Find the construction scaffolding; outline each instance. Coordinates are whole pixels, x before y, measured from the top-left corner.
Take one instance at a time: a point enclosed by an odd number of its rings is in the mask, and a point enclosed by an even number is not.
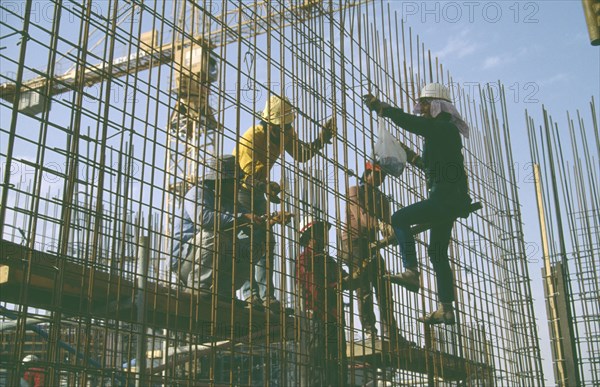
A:
[[[574,118],[567,112],[566,119],[568,130],[561,130],[558,122],[543,108],[544,124],[537,126],[527,113],[527,123],[532,161],[534,165],[535,179],[544,264],[542,272],[544,279],[555,377],[559,386],[582,385],[598,385],[600,381],[600,310],[599,277],[596,269],[600,255],[600,214],[598,190],[598,161],[600,157],[600,140],[598,126],[598,111],[593,98],[590,104],[590,116],[577,112]],[[589,121],[591,117],[591,132]]]
[[[339,256],[338,233],[346,227],[347,189],[357,184],[373,155],[378,126],[384,125],[410,150],[421,154],[424,140],[388,123],[382,123],[362,105],[361,96],[370,93],[410,112],[421,87],[430,82],[449,84],[455,104],[472,129],[463,146],[471,196],[477,204],[468,218],[456,221],[449,250],[455,278],[457,325],[424,326],[417,318],[436,307],[436,278],[427,257],[428,233],[416,235],[423,287],[417,294],[392,285],[393,309],[401,334],[416,345],[400,346],[380,337],[369,339],[359,321],[356,294],[345,289],[337,294],[345,342],[335,348],[348,384],[510,386],[544,384],[503,85],[485,85],[469,96],[387,1],[157,1],[125,0],[76,2],[55,0],[42,2],[0,3],[2,46],[0,53],[0,163],[2,167],[0,194],[0,385],[15,385],[31,366],[42,371],[49,385],[85,386],[90,385],[306,385],[311,363],[307,350],[309,311],[303,307],[296,272],[301,219],[315,214],[330,223],[328,254]],[[209,159],[234,153],[244,132],[261,121],[261,112],[272,96],[285,96],[295,106],[294,129],[300,139],[311,142],[330,117],[337,121],[337,134],[330,145],[322,142],[311,159],[298,161],[297,149],[272,164],[270,180],[281,184],[281,204],[269,204],[266,212],[286,210],[295,216],[287,226],[275,225],[265,244],[275,251],[272,265],[267,259],[268,288],[283,305],[276,310],[249,303],[237,288],[226,298],[220,290],[201,291],[181,281],[181,267],[172,266],[173,250],[175,225],[184,218],[184,195],[211,174]],[[410,164],[399,178],[388,177],[381,188],[396,210],[427,197],[424,173]],[[397,245],[380,250],[389,272],[403,271]],[[252,240],[249,272],[241,273],[254,287],[257,256]],[[580,217],[573,229],[583,231],[582,221],[598,223],[598,218]],[[234,253],[230,277],[241,266]],[[573,214],[599,213],[587,207]],[[594,272],[590,257],[584,272]],[[585,330],[598,325],[582,320]],[[348,270],[346,263],[336,260],[338,267]],[[214,280],[223,276],[215,266]],[[593,367],[592,348],[587,366]],[[215,261],[222,251],[212,251]]]

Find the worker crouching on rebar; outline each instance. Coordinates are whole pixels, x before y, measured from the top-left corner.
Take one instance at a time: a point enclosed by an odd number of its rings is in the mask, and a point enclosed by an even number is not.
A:
[[[305,162],[311,159],[316,153],[330,142],[335,133],[335,121],[331,118],[322,128],[317,139],[310,143],[305,143],[297,138],[297,134],[292,125],[295,120],[296,114],[288,99],[275,96],[270,96],[262,113],[260,123],[248,129],[240,139],[234,151],[245,177],[238,195],[240,205],[251,210],[255,214],[260,215],[268,213],[267,196],[271,202],[276,204],[280,202],[279,194],[281,190],[279,184],[270,181],[270,172],[279,157],[287,153],[300,162]],[[272,233],[268,232],[263,234],[260,238],[254,238],[253,243],[259,243],[265,245],[266,254],[261,257],[253,256],[252,261],[255,267],[254,280],[243,284],[243,294],[247,301],[277,310],[281,305],[274,295],[273,274],[273,250],[274,242]]]
[[[300,238],[301,252],[297,258],[297,276],[304,312],[307,318],[303,322],[302,328],[303,342],[308,343],[308,386],[346,386],[347,370],[343,309],[340,284],[346,282],[348,276],[334,259],[327,254],[328,235],[331,225],[324,221],[308,216],[302,220],[300,228]]]
[[[416,253],[414,238],[410,229],[411,225],[422,223],[431,223],[428,254],[436,275],[439,309],[419,320],[429,324],[455,324],[453,303],[455,299],[453,277],[448,255],[448,249],[453,225],[457,217],[467,215],[471,199],[468,192],[467,176],[465,171],[461,135],[468,137],[469,129],[452,103],[448,89],[438,82],[426,85],[422,90],[415,111],[419,116],[408,114],[401,109],[380,101],[372,95],[362,97],[365,105],[380,116],[390,118],[394,123],[410,132],[424,137],[423,160],[429,194],[426,200],[407,206],[393,214],[392,223],[401,253],[405,272],[390,277],[391,281],[417,293],[420,287],[420,275]]]
[[[178,213],[174,229],[171,268],[177,271],[179,277],[187,286],[189,291],[207,295],[216,293],[229,302],[233,296],[232,289],[238,289],[249,276],[251,248],[250,239],[247,235],[241,238],[250,223],[265,227],[267,219],[251,213],[240,207],[235,205],[236,180],[242,175],[239,170],[234,156],[228,155],[221,158],[213,158],[206,163],[203,178],[187,192],[183,201],[183,207]],[[261,254],[260,246],[256,245],[254,253]]]
[[[390,224],[390,203],[386,196],[378,189],[384,182],[386,174],[378,163],[367,162],[363,176],[359,184],[351,187],[347,190],[346,225],[342,230],[341,245],[341,257],[347,264],[350,269],[358,301],[359,315],[366,341],[377,339],[376,322],[373,303],[373,287],[377,297],[381,318],[382,336],[383,340],[390,340],[391,345],[403,347],[409,344],[407,340],[400,334],[394,314],[393,302],[390,283],[386,277],[387,272],[385,262],[379,251],[370,249],[370,244],[378,240],[379,224],[383,225],[382,230],[388,230],[386,226]]]

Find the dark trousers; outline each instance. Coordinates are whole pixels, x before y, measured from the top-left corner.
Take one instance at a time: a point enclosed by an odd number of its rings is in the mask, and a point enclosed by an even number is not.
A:
[[[434,198],[429,198],[401,209],[392,215],[392,223],[401,253],[403,264],[406,269],[418,270],[418,263],[416,254],[415,241],[410,229],[412,225],[424,223],[431,223],[430,236],[428,254],[436,275],[439,302],[454,302],[454,292],[453,275],[448,256],[448,248],[452,230],[457,212],[456,207],[452,202]]]
[[[328,386],[335,387],[347,385],[347,376],[346,345],[344,333],[344,325],[337,322],[326,322],[316,318],[306,320],[307,325],[306,329],[308,349],[308,382],[304,385],[313,386]]]
[[[253,295],[257,295],[263,300],[274,297],[275,290],[273,282],[274,262],[274,234],[269,230],[260,230],[252,233],[252,245],[261,245],[263,253],[259,256],[254,253],[251,259],[254,265],[254,281],[248,280],[242,285],[243,298],[247,298]],[[263,192],[254,192],[254,198],[252,190],[242,188],[238,192],[238,202],[241,207],[239,211],[252,212],[256,215],[264,215],[268,213],[268,204]],[[252,251],[260,250],[259,246],[255,246]],[[267,269],[267,258],[269,264]],[[267,241],[269,242],[267,247]]]
[[[364,239],[358,240],[348,240],[342,241],[342,258],[349,266],[352,276],[357,282],[354,288],[358,301],[358,308],[361,324],[365,332],[375,334],[376,330],[375,326],[376,322],[374,311],[373,288],[378,302],[381,320],[382,336],[395,340],[398,332],[398,326],[394,314],[391,285],[385,278],[387,272],[384,258],[376,251],[370,251],[369,240]]]

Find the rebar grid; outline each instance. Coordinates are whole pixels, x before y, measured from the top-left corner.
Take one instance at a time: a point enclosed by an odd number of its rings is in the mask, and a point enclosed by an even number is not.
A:
[[[538,211],[540,215],[540,230],[546,241],[544,249],[544,278],[547,284],[546,295],[553,353],[554,371],[558,385],[597,385],[600,381],[600,344],[597,337],[600,324],[600,300],[598,292],[599,278],[596,269],[600,252],[599,238],[598,163],[600,155],[597,118],[598,111],[593,97],[589,106],[591,115],[577,111],[576,118],[567,112],[567,130],[562,128],[543,107],[544,124],[537,126],[530,116],[526,114],[532,162],[537,165],[536,185],[538,192]]]
[[[543,378],[531,293],[504,92],[497,95],[485,87],[474,96],[466,95],[411,28],[404,24],[388,2],[272,1],[268,2],[148,1],[73,2],[56,0],[48,3],[44,13],[53,16],[39,19],[28,1],[21,10],[2,2],[2,31],[17,33],[0,56],[4,71],[0,80],[2,190],[0,206],[2,331],[0,335],[3,368],[9,383],[16,383],[28,366],[21,359],[35,353],[50,385],[299,385],[311,371],[305,346],[307,313],[303,308],[296,273],[300,221],[304,215],[317,215],[331,223],[328,251],[334,257],[339,254],[338,233],[346,227],[347,188],[356,184],[374,150],[379,120],[362,106],[360,97],[369,92],[410,112],[422,85],[432,81],[451,85],[455,104],[473,128],[463,148],[472,198],[484,208],[455,223],[450,251],[457,292],[457,326],[426,327],[416,319],[435,307],[435,276],[426,258],[427,234],[417,235],[417,252],[421,259],[423,289],[417,295],[393,285],[392,297],[400,332],[417,346],[405,349],[363,339],[356,298],[350,291],[338,292],[336,306],[344,317],[347,346],[337,345],[338,358],[348,353],[348,384],[361,385],[375,380],[400,385],[543,385]],[[239,151],[238,139],[260,120],[260,113],[270,95],[288,96],[297,111],[294,126],[300,140],[313,141],[328,116],[337,118],[337,136],[305,163],[284,155],[271,167],[270,180],[282,183],[282,205],[271,205],[269,211],[286,210],[295,215],[289,227],[276,226],[266,243],[274,245],[273,267],[267,264],[276,296],[286,308],[270,313],[256,304],[245,305],[242,294],[231,284],[236,298],[222,299],[217,268],[213,277],[216,290],[207,295],[178,281],[179,270],[170,268],[174,225],[185,216],[182,201],[187,190],[205,178],[207,159]],[[423,172],[410,164],[400,178],[387,178],[382,188],[396,210],[427,196]],[[212,53],[219,76],[211,81],[182,63],[191,58],[184,48],[199,48]],[[387,128],[409,148],[421,154],[423,140],[387,123]],[[402,271],[397,245],[381,250],[389,272]],[[580,208],[579,215],[589,223],[590,209]],[[255,284],[253,264],[245,277]],[[156,31],[156,39],[143,39],[146,31]],[[220,250],[214,250],[213,265],[218,261]],[[261,257],[252,253],[251,265]]]

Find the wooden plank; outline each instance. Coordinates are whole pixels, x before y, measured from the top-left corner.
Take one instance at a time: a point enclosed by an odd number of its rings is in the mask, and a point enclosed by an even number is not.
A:
[[[364,361],[378,366],[391,367],[422,374],[427,374],[431,366],[443,371],[443,379],[447,381],[456,381],[465,380],[474,375],[486,375],[490,373],[491,369],[488,365],[469,361],[456,356],[447,354],[437,351],[428,351],[424,348],[416,347],[405,348],[397,350],[391,347],[388,341],[375,340],[374,347],[371,342],[366,343],[361,341],[357,342],[348,343],[347,348],[347,356],[354,361]]]
[[[3,284],[7,282],[8,280],[9,270],[9,266],[5,265],[0,265],[0,284]]]
[[[134,281],[113,275],[108,272],[65,260],[61,263],[55,255],[32,250],[10,242],[0,241],[0,272],[7,273],[0,282],[0,301],[31,306],[49,310],[59,310],[66,315],[91,317],[100,319],[115,320],[134,324],[138,322],[135,308],[137,289]],[[280,341],[285,337],[289,340],[295,339],[298,323],[294,317],[288,317],[282,322],[278,315],[272,314],[268,316],[261,310],[249,311],[241,301],[215,301],[210,297],[189,294],[154,282],[148,282],[145,291],[146,311],[144,324],[149,327],[170,329],[198,335],[198,342],[212,342],[233,339],[237,342],[251,341],[257,345],[265,341],[268,335],[271,342]],[[458,357],[414,347],[394,352],[387,342],[376,341],[375,349],[361,342],[348,343],[347,354],[354,361],[363,361],[424,374],[432,364],[443,370],[444,380],[463,380],[468,377],[467,368],[472,375],[477,369],[477,374],[488,374],[491,367],[481,364],[469,363]],[[62,282],[57,284],[58,272],[62,271]],[[213,310],[216,314],[216,321],[211,321]]]
[[[0,285],[0,301],[31,306],[49,310],[59,310],[66,315],[81,316],[122,321],[130,323],[137,323],[135,302],[138,289],[134,281],[88,266],[64,260],[61,263],[55,255],[37,251],[6,241],[0,241],[0,265],[8,269],[8,276]],[[264,330],[267,325],[267,315],[262,308],[247,309],[244,302],[237,300],[219,301],[203,295],[185,293],[180,290],[149,281],[145,290],[145,324],[149,327],[170,329],[199,335],[210,339],[249,336],[251,330]],[[272,326],[282,327],[280,315],[271,313],[268,317]],[[293,334],[295,321],[287,316],[285,325],[288,336]],[[271,329],[270,335],[272,340],[280,339],[281,334]],[[57,281],[60,270],[62,275],[62,281]],[[216,317],[214,322],[210,313],[214,311]]]

